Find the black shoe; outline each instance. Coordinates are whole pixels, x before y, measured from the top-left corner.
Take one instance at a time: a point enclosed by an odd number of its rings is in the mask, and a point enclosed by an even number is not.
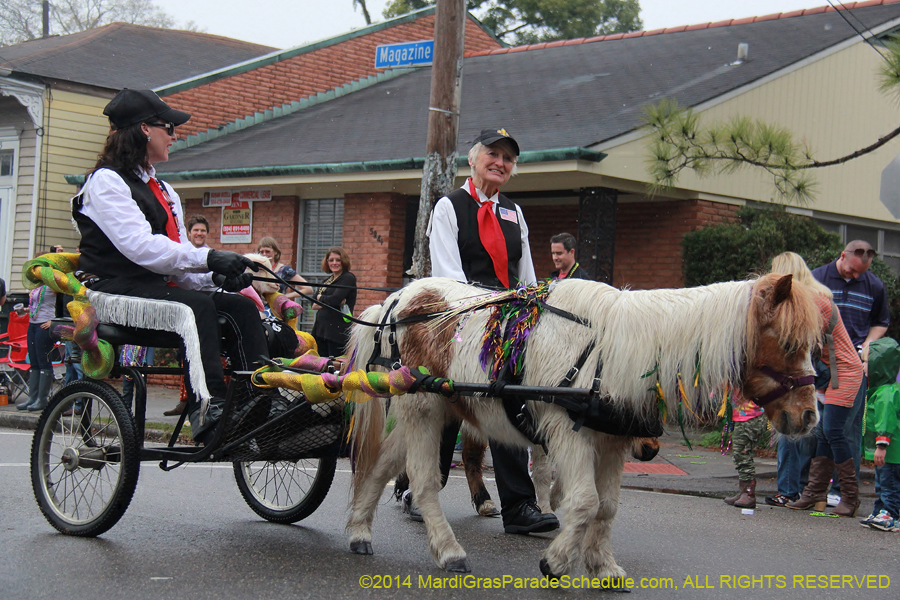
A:
[[[215,397],[210,400],[209,407],[202,426],[200,424],[200,405],[199,401],[189,415],[193,440],[198,444],[206,445],[210,442],[217,425],[221,418],[224,404],[224,400]]]
[[[401,508],[402,512],[407,513],[409,519],[416,522],[423,522],[423,518],[414,502],[410,491],[407,490],[401,494]]]
[[[526,535],[532,533],[542,533],[552,531],[559,528],[559,522],[555,515],[551,513],[542,513],[537,505],[534,501],[522,503],[518,508],[512,511],[510,515],[504,518],[504,532],[513,534]]]

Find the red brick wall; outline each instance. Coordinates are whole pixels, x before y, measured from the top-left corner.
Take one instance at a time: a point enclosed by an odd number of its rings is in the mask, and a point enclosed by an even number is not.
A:
[[[326,92],[350,82],[379,73],[374,67],[375,49],[378,45],[434,38],[434,13],[411,22],[401,24],[310,52],[285,60],[167,96],[165,100],[170,106],[192,113],[191,120],[180,127],[179,134],[187,136],[259,112],[321,92]],[[465,50],[471,52],[501,48],[500,44],[471,20],[466,19]]]
[[[550,237],[560,233],[567,232],[577,237],[578,204],[570,205],[523,206],[522,210],[529,229],[529,242],[531,246],[536,275],[538,279],[548,278],[554,269],[550,253]]]
[[[210,224],[210,229],[207,244],[213,248],[229,250],[241,253],[256,252],[259,240],[266,236],[274,237],[278,243],[282,254],[280,263],[294,266],[298,233],[300,199],[294,196],[275,196],[270,202],[253,202],[252,244],[222,244],[220,238],[222,208],[218,207],[203,208],[201,199],[185,199],[185,223],[195,214],[200,214],[207,218]]]
[[[683,285],[681,240],[686,233],[716,223],[735,220],[739,207],[731,205],[706,201],[692,200],[688,201],[627,203],[618,204],[616,232],[614,275],[614,285],[618,287],[630,286],[635,289],[648,289],[666,287],[679,287]]]
[[[405,240],[405,223],[407,204],[407,196],[393,193],[375,193],[371,194],[346,194],[344,200],[343,247],[349,254],[352,264],[352,271],[356,276],[358,285],[364,287],[401,287],[403,277],[402,269]],[[355,315],[361,313],[365,308],[383,301],[388,293],[361,290],[358,294]]]

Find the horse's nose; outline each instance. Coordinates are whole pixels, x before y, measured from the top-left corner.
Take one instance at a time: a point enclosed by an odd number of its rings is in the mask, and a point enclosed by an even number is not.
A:
[[[804,411],[802,417],[802,421],[805,426],[805,433],[811,430],[818,424],[818,416],[817,411],[809,409]]]

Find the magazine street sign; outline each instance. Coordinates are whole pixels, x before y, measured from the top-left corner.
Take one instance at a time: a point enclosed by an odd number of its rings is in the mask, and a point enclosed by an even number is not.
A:
[[[422,66],[432,64],[434,52],[434,40],[424,40],[420,41],[376,46],[376,53],[375,68],[383,68],[414,66]]]

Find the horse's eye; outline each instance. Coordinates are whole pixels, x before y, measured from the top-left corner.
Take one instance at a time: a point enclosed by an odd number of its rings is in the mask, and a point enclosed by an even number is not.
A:
[[[797,346],[793,344],[784,344],[783,347],[784,351],[788,354],[795,354],[797,351]]]

